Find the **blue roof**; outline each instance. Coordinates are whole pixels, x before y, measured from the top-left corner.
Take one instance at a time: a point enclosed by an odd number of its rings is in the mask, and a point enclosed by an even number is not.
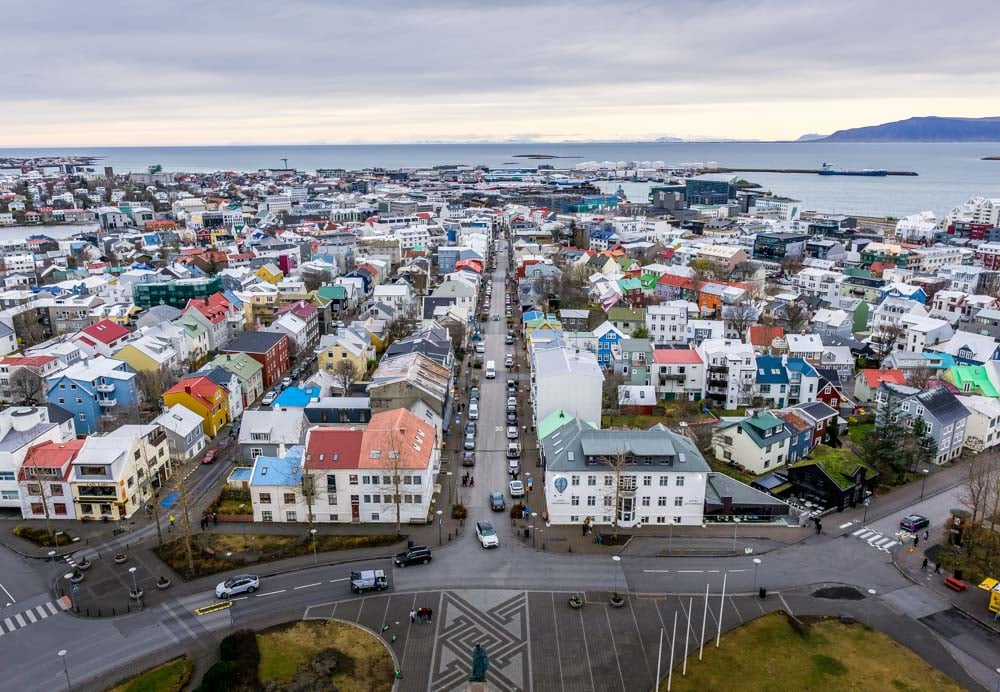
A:
[[[253,469],[248,467],[236,467],[230,474],[228,478],[229,481],[237,481],[246,482],[252,480]]]
[[[613,231],[607,230],[598,229],[591,232],[590,237],[596,239],[600,239],[607,240],[611,238],[614,233]]]
[[[301,482],[301,469],[304,447],[296,444],[288,449],[285,457],[258,456],[255,461],[252,473],[251,486],[299,486]]]
[[[940,360],[942,364],[941,369],[948,369],[955,366],[956,362],[953,356],[949,353],[930,351],[924,351],[923,355],[927,356],[934,359]],[[928,367],[934,367],[933,365]]]
[[[776,356],[765,355],[756,357],[757,372],[756,377],[756,382],[760,384],[788,384],[788,378],[786,369],[782,362],[781,358]]]
[[[305,387],[290,387],[284,390],[277,398],[273,405],[279,407],[289,407],[304,408],[314,400],[318,400],[321,392],[319,386],[312,385]]]
[[[243,301],[236,296],[234,292],[230,290],[225,290],[227,291],[223,291],[223,295],[229,300],[231,304],[238,308],[242,308]]]
[[[799,373],[804,376],[818,377],[818,373],[812,365],[802,358],[789,358],[785,363],[787,370]]]

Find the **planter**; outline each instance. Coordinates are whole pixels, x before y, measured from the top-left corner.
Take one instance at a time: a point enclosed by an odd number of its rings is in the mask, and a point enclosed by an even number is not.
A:
[[[71,584],[77,584],[81,583],[84,579],[84,575],[79,572],[74,572],[69,580]]]
[[[130,598],[137,600],[141,599],[145,592],[141,589],[137,590],[139,591],[134,591],[130,590],[129,593]]]
[[[77,564],[76,567],[77,570],[84,571],[88,570],[92,565],[91,561],[85,559]]]
[[[573,596],[568,599],[568,604],[571,608],[576,609],[581,609],[584,603],[583,599],[577,596]]]
[[[128,558],[127,554],[122,554],[121,553],[113,555],[113,561],[117,564],[122,564],[127,562]]]
[[[156,587],[161,590],[168,589],[171,585],[171,580],[167,578],[159,578],[156,583]]]
[[[610,603],[612,607],[616,608],[620,608],[624,606],[626,601],[621,595],[617,593],[613,593],[611,596]]]

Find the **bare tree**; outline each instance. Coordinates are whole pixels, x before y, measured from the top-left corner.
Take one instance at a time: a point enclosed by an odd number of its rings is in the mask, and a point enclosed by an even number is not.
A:
[[[880,363],[895,349],[895,345],[899,338],[905,334],[905,328],[900,322],[889,322],[884,324],[872,333],[870,340],[871,346],[878,357]]]
[[[809,318],[808,312],[804,306],[796,300],[794,300],[785,305],[784,320],[789,333],[799,334],[808,322]]]
[[[414,319],[401,317],[392,321],[388,327],[386,333],[386,338],[385,342],[387,347],[397,340],[405,338],[413,334],[416,327],[416,322]]]
[[[117,406],[102,412],[98,424],[98,430],[101,432],[111,432],[126,424],[139,424],[144,422],[137,406],[133,405],[127,406]]]
[[[787,255],[780,261],[780,266],[782,273],[786,276],[793,276],[801,270],[802,266],[801,258],[793,256]]]
[[[447,322],[443,325],[448,332],[453,352],[457,352],[464,347],[467,329],[464,323],[454,320],[447,320]]]
[[[30,309],[13,316],[13,328],[21,348],[29,348],[38,344],[47,339],[51,336],[51,332],[38,316],[34,309]]]
[[[195,576],[195,569],[193,557],[192,542],[189,514],[189,504],[188,493],[178,487],[180,491],[179,504],[182,514],[182,525],[184,545],[188,564],[189,573],[192,577]]]
[[[25,367],[20,367],[10,377],[9,384],[12,398],[15,403],[29,405],[36,405],[44,400],[45,389],[43,379],[35,372]]]
[[[343,396],[348,396],[351,388],[358,378],[359,374],[358,369],[354,362],[349,359],[345,358],[336,363],[331,373],[335,383],[341,391]]]
[[[173,383],[173,379],[167,370],[161,369],[152,371],[142,370],[136,372],[136,385],[143,406],[147,411],[159,409],[163,393],[168,390]]]
[[[307,506],[307,519],[310,530],[313,528],[314,516],[314,508],[316,489],[315,477],[303,465],[301,472],[301,490]]]
[[[909,371],[907,375],[907,381],[910,386],[920,389],[926,389],[930,381],[936,378],[934,370],[926,366],[920,366]]]
[[[612,416],[620,413],[619,396],[619,387],[625,383],[623,374],[612,372],[605,372],[604,381],[602,387],[602,406],[605,412]]]
[[[617,538],[618,534],[619,522],[622,505],[622,491],[635,491],[635,476],[627,476],[623,478],[622,473],[631,459],[625,451],[619,450],[607,456],[600,457],[600,462],[609,469],[613,475],[613,483],[610,494],[605,496],[604,501],[605,507],[609,506],[607,501],[612,498],[612,519],[613,535]]]
[[[739,339],[745,339],[749,328],[756,322],[759,312],[749,291],[746,291],[736,304],[724,308],[723,313],[731,329],[737,334]]]
[[[385,436],[386,445],[387,449],[378,451],[380,457],[385,459],[380,487],[382,494],[383,506],[394,509],[396,536],[401,535],[401,519],[402,489],[403,479],[401,475],[401,437],[407,433],[405,427],[398,430],[387,430],[381,431]],[[384,475],[385,471],[391,472],[389,476]]]

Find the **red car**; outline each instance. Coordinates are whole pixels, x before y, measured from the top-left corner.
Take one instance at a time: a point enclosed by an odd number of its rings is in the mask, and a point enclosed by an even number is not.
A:
[[[213,463],[218,453],[217,449],[214,448],[207,451],[204,456],[202,462],[204,464],[209,464]]]

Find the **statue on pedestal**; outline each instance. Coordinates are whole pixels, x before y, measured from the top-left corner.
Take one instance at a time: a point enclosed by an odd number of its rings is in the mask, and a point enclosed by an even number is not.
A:
[[[468,682],[486,682],[486,673],[489,666],[489,662],[487,654],[483,646],[477,643],[472,653],[472,672]]]

